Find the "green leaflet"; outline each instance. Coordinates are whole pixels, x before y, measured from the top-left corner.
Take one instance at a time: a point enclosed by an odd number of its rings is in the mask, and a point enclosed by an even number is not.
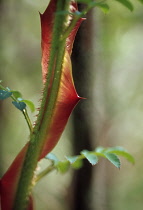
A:
[[[78,0],[79,3],[82,3],[87,5],[87,12],[90,8],[91,9],[95,7],[99,7],[105,14],[109,12],[109,5],[105,3],[105,1],[98,2],[91,0]]]
[[[26,108],[26,104],[23,102],[12,101],[12,103],[15,107],[21,111],[22,111]]]
[[[100,4],[98,4],[97,7],[101,8],[101,9],[106,15],[109,11],[109,9],[110,9],[108,4],[104,3]]]
[[[72,168],[76,169],[80,169],[83,165],[83,163],[82,159],[80,155],[76,155],[78,156],[69,156],[65,158],[70,162]]]
[[[51,160],[54,165],[58,163],[59,161],[59,160],[56,155],[52,154],[54,153],[49,153],[49,154],[45,156],[45,158]]]
[[[96,154],[92,152],[89,152],[88,150],[84,150],[80,153],[84,155],[84,156],[89,162],[90,163],[93,165],[97,164],[98,162],[98,158]]]
[[[131,11],[133,11],[134,8],[132,4],[129,0],[116,0],[114,1],[120,2],[120,3]]]
[[[133,163],[135,162],[133,156],[127,152],[124,148],[120,147],[113,147],[107,148],[101,147],[97,147],[95,150],[95,151],[97,155],[97,156],[101,156],[107,159],[118,168],[120,168],[120,161],[118,157],[119,156],[121,156],[128,160],[129,162]]]
[[[3,100],[7,98],[11,97],[12,93],[8,91],[4,90],[0,90],[0,100]]]
[[[130,154],[122,147],[118,147],[120,146],[116,147],[112,147],[107,149],[108,153],[114,153],[115,154],[123,157],[133,164],[135,163],[134,157]]]
[[[53,166],[61,173],[64,173],[68,171],[70,165],[69,161],[65,160],[67,161],[60,161],[57,157],[57,156],[52,153],[49,153],[45,158],[50,160],[51,161]]]
[[[11,90],[13,91],[11,91],[13,95],[16,99],[18,98],[22,98],[22,94],[18,91]]]
[[[79,156],[67,156],[66,158],[70,163],[71,164],[72,164],[78,160]]]
[[[82,168],[83,164],[83,160],[79,158],[73,163],[72,163],[71,167],[75,169],[79,169]]]
[[[109,12],[109,6],[106,2],[108,1],[104,0],[103,1],[101,0],[102,1],[90,0],[77,0],[78,3],[86,4],[87,6],[87,10],[89,10],[89,7],[91,9],[95,7],[99,7],[105,14]],[[135,10],[134,9],[134,7],[131,1],[129,0],[114,0],[120,3],[125,7],[131,11]],[[139,2],[143,4],[143,0],[138,0]]]
[[[119,159],[118,156],[112,153],[104,153],[105,157],[106,158],[115,166],[118,168],[120,168],[121,164]]]
[[[22,100],[24,99],[20,100],[23,102],[30,108],[31,112],[34,112],[35,110],[35,106],[33,102],[29,100],[24,100],[26,99]]]
[[[57,165],[56,166],[57,170],[61,173],[65,173],[69,170],[70,166],[70,165],[69,161],[59,161]]]

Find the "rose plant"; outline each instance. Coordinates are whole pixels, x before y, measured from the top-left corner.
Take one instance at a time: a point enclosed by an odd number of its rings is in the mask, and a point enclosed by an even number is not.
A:
[[[106,158],[117,167],[120,168],[120,162],[118,155],[124,156],[128,160],[133,163],[134,161],[133,157],[124,149],[120,147],[107,148],[99,147],[92,151],[83,150],[78,156],[68,157],[63,161],[59,161],[56,156],[50,153],[57,143],[65,127],[69,117],[72,111],[79,101],[84,98],[78,96],[74,84],[72,76],[71,54],[74,40],[81,23],[85,20],[85,15],[94,7],[100,7],[105,12],[109,11],[109,6],[106,2],[90,0],[79,0],[76,2],[73,0],[51,0],[47,8],[43,14],[40,14],[41,24],[42,67],[43,87],[42,99],[36,122],[33,126],[27,112],[27,105],[34,109],[34,105],[29,100],[23,100],[21,95],[18,91],[14,91],[9,88],[6,88],[0,85],[0,99],[3,100],[10,97],[14,106],[22,112],[27,122],[30,132],[30,136],[28,142],[19,153],[7,171],[3,176],[0,183],[1,207],[2,210],[33,209],[32,188],[41,178],[53,170],[56,169],[62,172],[66,172],[70,166],[74,168],[80,168],[82,165],[82,160],[86,158],[93,166],[97,163],[100,156]],[[36,171],[37,164],[42,158],[46,158],[51,161],[51,165],[38,174]],[[132,10],[133,8],[132,4],[127,0],[117,0],[129,9]],[[77,2],[85,4],[85,9],[79,13],[77,6]]]

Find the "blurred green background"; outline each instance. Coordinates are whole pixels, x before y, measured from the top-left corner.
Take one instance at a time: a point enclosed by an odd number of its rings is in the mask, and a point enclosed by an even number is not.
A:
[[[105,15],[98,9],[93,10],[89,20],[92,22],[85,21],[84,25],[85,35],[83,46],[85,46],[90,39],[89,48],[84,48],[86,57],[89,62],[85,77],[79,90],[80,95],[88,98],[80,103],[81,109],[86,110],[85,115],[85,120],[90,128],[90,143],[93,150],[95,146],[122,146],[128,150],[135,158],[136,164],[132,165],[125,160],[121,158],[122,164],[120,171],[105,160],[101,160],[98,165],[93,167],[90,190],[86,210],[127,210],[142,209],[143,203],[142,197],[143,193],[143,133],[143,40],[143,6],[138,2],[134,3],[134,12],[129,11],[118,3],[113,1],[109,1],[110,6],[110,10],[109,14]],[[18,0],[0,0],[0,64],[1,68],[0,73],[0,78],[3,82],[3,85],[9,87],[14,90],[18,90],[23,93],[23,98],[31,100],[39,107],[42,87],[41,68],[40,27],[40,20],[38,11],[43,12],[46,7],[48,0]],[[0,151],[0,175],[2,176],[7,169],[18,152],[27,141],[29,135],[27,126],[21,113],[11,104],[11,100],[0,101],[0,140],[1,144]],[[72,170],[68,173],[64,175],[53,172],[42,180],[34,189],[34,197],[36,209],[41,210],[70,210],[70,197],[72,197],[74,192],[71,188],[74,174]],[[61,159],[66,155],[70,155],[74,153],[73,143],[75,136],[75,112],[71,117],[62,138],[53,152]],[[82,67],[76,73],[80,79],[82,76]],[[34,122],[36,119],[36,112],[30,115]],[[48,164],[45,160],[41,162],[42,167]],[[86,26],[92,28],[90,32],[86,30]],[[82,142],[82,134],[77,143]],[[75,78],[76,87],[79,81]],[[83,121],[78,118],[82,126]],[[74,210],[80,208],[73,207]]]

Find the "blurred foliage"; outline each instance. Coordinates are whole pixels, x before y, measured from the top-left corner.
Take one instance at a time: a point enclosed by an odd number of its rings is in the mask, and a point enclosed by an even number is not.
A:
[[[52,153],[49,153],[45,158],[51,161],[53,168],[58,170],[59,172],[64,173],[68,171],[70,167],[70,166],[75,169],[78,169],[82,167],[83,165],[83,160],[86,159],[89,163],[93,165],[93,166],[97,164],[99,160],[99,157],[102,157],[108,160],[112,163],[115,167],[120,168],[121,165],[120,160],[118,156],[122,156],[128,160],[129,162],[134,163],[134,159],[124,148],[118,147],[102,148],[104,147],[98,147],[93,151],[84,150],[80,152],[80,155],[72,156],[66,156],[66,160],[60,161],[57,157],[57,156]],[[49,170],[47,170],[47,174],[49,173]],[[45,176],[46,174],[46,173],[44,174]]]
[[[143,43],[142,39],[143,29],[143,8],[139,1],[130,1],[134,3],[134,10],[132,13],[121,5],[114,1],[109,0],[110,8],[108,15],[102,13],[96,8],[94,18],[96,23],[93,25],[95,41],[91,55],[93,59],[91,83],[93,86],[91,93],[92,110],[88,110],[90,115],[92,111],[93,143],[94,146],[94,138],[98,138],[98,145],[106,147],[120,145],[126,148],[135,158],[136,165],[132,166],[124,161],[120,171],[111,166],[107,162],[99,164],[96,168],[100,173],[95,175],[93,183],[92,200],[91,205],[94,206],[95,198],[101,209],[119,210],[126,209],[142,209],[143,202],[142,199],[143,190],[142,163],[143,138],[142,126],[143,124],[143,63],[142,59],[143,55]],[[27,100],[32,100],[38,108],[42,87],[41,68],[40,64],[41,60],[40,43],[40,21],[38,11],[43,12],[47,4],[47,0],[38,1],[28,0],[10,0],[1,2],[1,29],[0,36],[1,40],[0,61],[1,67],[0,76],[0,80],[3,80],[4,86],[8,86],[12,89],[21,91]],[[1,175],[6,170],[22,146],[26,143],[29,133],[25,122],[22,115],[7,100],[0,103],[1,111],[0,133],[1,141]],[[36,200],[37,209],[46,210],[47,206],[55,210],[67,210],[65,199],[68,191],[68,187],[72,172],[63,176],[58,175],[54,172],[46,178],[45,177],[37,187],[34,192]],[[62,158],[66,155],[71,155],[72,133],[72,123],[70,122],[66,131],[63,135],[61,140],[54,152]],[[103,202],[105,188],[108,195],[108,203]],[[106,178],[106,184],[102,182],[101,177]],[[42,166],[44,168],[46,164],[44,159]],[[34,122],[36,117],[31,116]]]
[[[94,103],[96,119],[95,125],[96,127],[96,135],[100,144],[107,145],[121,145],[128,149],[135,156],[136,162],[134,167],[125,164],[119,174],[109,166],[108,179],[107,177],[108,208],[120,210],[123,209],[134,209],[136,208],[141,209],[142,204],[141,197],[143,190],[140,186],[140,193],[136,194],[137,187],[142,180],[140,175],[140,182],[138,179],[138,175],[141,171],[141,152],[143,145],[142,141],[143,139],[142,131],[143,117],[143,99],[142,95],[143,87],[142,83],[143,71],[143,65],[142,58],[143,54],[142,29],[143,14],[141,4],[136,2],[133,14],[114,2],[113,2],[110,6],[110,13],[105,16],[97,12],[96,17],[96,24],[95,28],[96,40],[95,46],[96,72],[93,94],[95,89],[95,97],[96,101]],[[100,202],[104,210],[105,203]],[[102,199],[102,193],[97,196],[101,197],[99,200]]]

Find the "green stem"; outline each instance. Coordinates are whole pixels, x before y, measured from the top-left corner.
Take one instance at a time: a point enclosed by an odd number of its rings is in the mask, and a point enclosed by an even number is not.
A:
[[[53,33],[53,37],[52,41],[50,58],[49,62],[47,79],[44,90],[42,102],[36,126],[34,128],[33,132],[30,137],[29,147],[28,147],[21,173],[16,194],[16,197],[14,202],[14,206],[13,210],[18,210],[16,209],[25,210],[28,204],[28,199],[32,189],[32,181],[34,173],[35,168],[36,168],[39,156],[45,141],[45,137],[50,128],[51,118],[52,120],[53,113],[57,98],[60,82],[61,75],[62,65],[65,49],[65,44],[66,40],[61,40],[61,36],[64,30],[65,25],[64,24],[66,20],[66,16],[64,15],[58,16],[60,15],[55,15]],[[56,12],[62,11],[66,9],[65,7],[69,8],[69,1],[65,0],[57,0],[57,8]],[[52,85],[50,93],[48,87],[52,79]],[[48,105],[47,103],[48,100]]]
[[[34,182],[33,186],[45,176],[57,168],[53,165],[51,165],[48,167],[36,176],[36,177],[33,182]]]
[[[31,121],[27,112],[27,109],[24,109],[22,112],[25,118],[30,131],[31,134],[33,131],[33,127]]]

